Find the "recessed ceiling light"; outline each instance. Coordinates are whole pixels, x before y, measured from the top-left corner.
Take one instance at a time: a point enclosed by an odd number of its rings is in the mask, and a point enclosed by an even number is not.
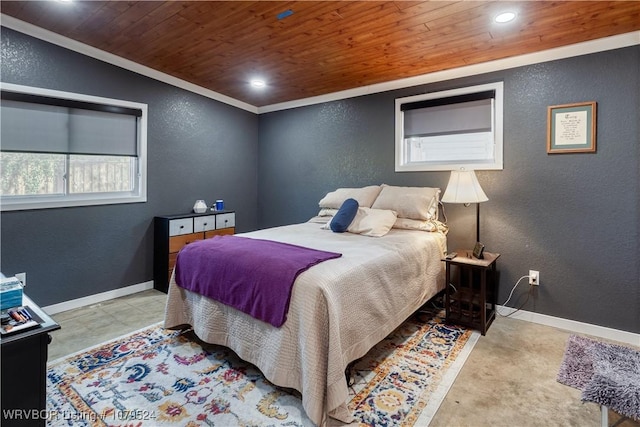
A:
[[[262,88],[266,86],[266,82],[264,80],[258,79],[252,79],[250,82],[251,86],[255,88]]]
[[[511,21],[515,19],[516,17],[516,13],[512,12],[504,12],[499,14],[494,18],[495,22],[500,23],[506,23]]]

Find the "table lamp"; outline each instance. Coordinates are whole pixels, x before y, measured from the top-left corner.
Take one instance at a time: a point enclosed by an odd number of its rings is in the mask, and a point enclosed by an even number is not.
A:
[[[476,242],[480,242],[480,202],[488,201],[488,198],[482,189],[473,170],[463,170],[456,171],[451,171],[450,179],[441,200],[445,203],[463,203],[466,207],[472,203],[476,203],[476,223],[477,237]]]

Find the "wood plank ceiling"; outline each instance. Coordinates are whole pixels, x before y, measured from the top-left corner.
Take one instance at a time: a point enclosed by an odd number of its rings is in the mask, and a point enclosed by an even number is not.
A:
[[[640,30],[640,1],[532,1],[516,2],[494,1],[301,1],[287,2],[265,1],[74,1],[67,3],[52,1],[3,1],[0,5],[2,13],[247,103],[257,106],[269,105],[538,51],[633,31]],[[504,9],[518,13],[517,21],[506,24],[495,24],[491,18]],[[260,90],[249,87],[248,80],[261,76],[268,85]],[[281,19],[277,16],[286,10],[294,13]]]

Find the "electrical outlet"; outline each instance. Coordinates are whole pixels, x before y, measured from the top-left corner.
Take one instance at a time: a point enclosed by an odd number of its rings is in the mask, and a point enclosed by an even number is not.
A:
[[[531,285],[538,286],[540,281],[540,275],[539,271],[533,270],[529,270],[529,284]]]
[[[23,287],[26,287],[26,272],[21,273],[15,274],[15,277],[21,282],[22,282]]]

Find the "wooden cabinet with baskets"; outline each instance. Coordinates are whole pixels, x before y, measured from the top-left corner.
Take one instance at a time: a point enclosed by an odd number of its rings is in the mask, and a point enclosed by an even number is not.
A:
[[[167,292],[170,278],[176,262],[178,252],[186,245],[195,241],[212,237],[216,235],[235,234],[235,212],[224,210],[222,211],[212,211],[200,214],[196,213],[154,217],[154,288],[163,292]]]

